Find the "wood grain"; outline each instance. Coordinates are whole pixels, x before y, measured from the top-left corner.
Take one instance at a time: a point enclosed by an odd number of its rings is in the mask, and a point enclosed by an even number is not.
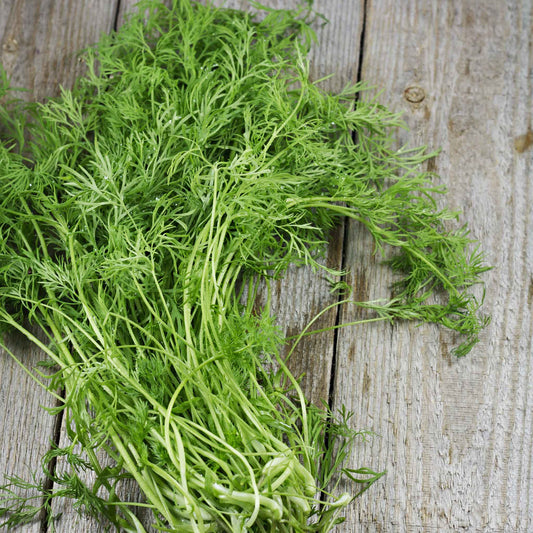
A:
[[[82,2],[71,2],[67,0],[1,0],[0,5],[0,60],[11,80],[13,86],[23,87],[29,90],[18,95],[29,100],[39,100],[59,94],[59,84],[69,87],[83,68],[76,55],[79,50],[97,41],[101,33],[111,30],[114,17],[113,3],[106,0],[90,0]],[[35,383],[12,358],[0,349],[0,375],[1,379],[0,408],[1,425],[0,440],[0,474],[18,475],[29,481],[32,472],[40,473],[40,458],[50,448],[50,441],[55,438],[54,431],[56,421],[43,410],[41,406],[53,406],[54,399]],[[7,340],[13,351],[27,367],[31,368],[44,358],[42,353],[16,335]],[[41,524],[38,520],[22,529],[28,532],[37,532],[41,530]]]
[[[40,458],[49,450],[50,442],[54,435],[54,418],[46,414],[42,406],[51,407],[54,402],[52,397],[32,379],[6,351],[0,349],[0,376],[1,380],[0,397],[0,464],[0,479],[6,483],[6,476],[18,476],[26,480],[31,480],[33,472],[40,474]],[[7,341],[7,348],[18,357],[20,363],[31,369],[36,363],[44,359],[43,354],[24,338],[13,334]],[[24,527],[26,533],[39,533],[41,525],[39,515],[34,522]],[[25,494],[21,489],[18,494]]]
[[[432,164],[450,190],[447,202],[462,209],[475,237],[481,240],[489,263],[496,268],[486,276],[487,292],[485,311],[492,315],[492,323],[473,352],[460,361],[448,354],[455,340],[451,334],[433,327],[394,326],[382,325],[342,331],[339,336],[338,368],[335,386],[337,403],[347,403],[355,412],[354,424],[372,428],[381,436],[358,448],[352,461],[388,470],[388,476],[351,507],[343,531],[456,531],[525,532],[533,530],[532,429],[533,388],[532,369],[532,274],[533,270],[531,150],[516,151],[513,140],[531,129],[532,95],[531,2],[510,1],[433,2],[369,0],[362,70],[364,80],[384,89],[381,100],[404,113],[411,132],[399,135],[400,141],[443,149],[441,154]],[[365,253],[368,245],[356,226],[351,224],[347,244],[348,264],[364,256],[356,271],[364,270],[371,296],[386,294],[391,275]],[[345,309],[345,320],[351,320],[357,311]]]
[[[110,30],[114,21],[115,3],[104,0],[89,0],[82,2],[72,2],[68,0],[41,0],[37,2],[30,0],[3,0],[1,10],[4,28],[2,39],[2,62],[14,85],[28,89],[27,98],[36,99],[57,95],[60,83],[68,88],[83,68],[78,59],[78,52],[85,47],[97,41],[102,32],[106,32]]]

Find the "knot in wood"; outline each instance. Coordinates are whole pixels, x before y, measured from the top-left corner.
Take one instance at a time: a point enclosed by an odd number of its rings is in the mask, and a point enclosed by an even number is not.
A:
[[[404,92],[404,96],[407,101],[411,103],[418,103],[422,102],[425,98],[425,91],[421,87],[415,86],[411,86],[406,88]]]
[[[18,43],[16,39],[12,37],[8,37],[2,46],[3,51],[9,53],[13,53],[17,51],[18,49]]]

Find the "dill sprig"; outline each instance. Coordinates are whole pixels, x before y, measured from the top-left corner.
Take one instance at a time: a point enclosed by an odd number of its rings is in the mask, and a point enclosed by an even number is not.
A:
[[[485,268],[465,229],[448,229],[457,214],[437,207],[436,197],[443,192],[420,166],[433,154],[394,147],[392,134],[402,121],[375,100],[354,99],[364,88],[358,84],[332,96],[309,79],[307,53],[314,36],[307,21],[311,10],[266,10],[260,20],[245,12],[174,0],[170,8],[150,1],[139,4],[139,15],[83,53],[88,72],[73,87],[41,105],[9,101],[0,110],[6,135],[0,147],[0,320],[4,329],[17,329],[41,347],[59,370],[49,377],[49,390],[65,389],[63,407],[72,442],[86,455],[82,461],[72,447],[50,452],[67,458],[70,474],[45,473],[56,485],[43,502],[48,508],[52,497],[73,497],[79,506],[125,531],[144,531],[130,504],[117,499],[117,485],[126,475],[137,480],[156,527],[165,531],[329,531],[340,519],[337,512],[352,500],[348,495],[335,496],[332,486],[343,473],[364,488],[381,476],[368,468],[344,469],[341,464],[358,432],[349,429],[347,413],[337,415],[310,405],[279,354],[283,341],[267,305],[258,312],[253,300],[258,280],[281,276],[290,264],[308,264],[327,270],[317,259],[324,251],[330,229],[345,216],[358,221],[373,235],[376,249],[400,275],[390,302],[361,302],[378,320],[411,319],[439,323],[466,336],[456,354],[468,352],[485,322],[471,289]],[[5,487],[1,512],[11,525],[33,518],[40,508],[23,504],[10,487],[27,487],[14,477]],[[43,329],[48,342],[41,342],[25,325],[27,320]],[[93,486],[83,485],[79,472],[89,469],[97,476]],[[101,466],[96,451],[105,450],[115,466]],[[2,94],[10,95],[4,75]]]

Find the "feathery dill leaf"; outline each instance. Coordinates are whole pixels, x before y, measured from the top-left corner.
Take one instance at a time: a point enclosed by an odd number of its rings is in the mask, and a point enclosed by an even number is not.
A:
[[[65,389],[64,406],[70,437],[88,458],[82,463],[72,447],[60,450],[72,469],[67,475],[44,471],[56,487],[46,493],[45,507],[53,497],[73,497],[79,506],[126,531],[144,531],[130,503],[118,500],[116,486],[125,476],[136,479],[156,527],[166,531],[328,531],[341,520],[337,514],[352,498],[330,494],[332,482],[343,474],[365,488],[381,475],[367,468],[343,469],[342,464],[354,439],[365,435],[349,429],[347,413],[337,415],[310,405],[279,354],[283,341],[267,308],[252,313],[253,290],[242,296],[259,279],[280,276],[290,264],[310,264],[325,270],[317,260],[324,250],[329,230],[345,216],[364,224],[393,269],[402,275],[389,302],[361,302],[378,319],[412,319],[439,323],[466,336],[456,353],[463,356],[476,341],[485,319],[478,314],[479,302],[470,291],[485,268],[465,229],[447,229],[457,214],[437,208],[435,197],[443,192],[420,167],[431,153],[393,148],[392,133],[401,119],[375,101],[353,100],[364,87],[357,85],[330,96],[310,80],[306,55],[314,36],[307,22],[313,15],[309,4],[294,11],[265,8],[261,21],[244,12],[176,0],[168,7],[146,0],[138,9],[147,16],[132,16],[121,29],[85,52],[87,72],[73,87],[41,105],[10,101],[0,108],[4,136],[0,145],[0,319],[3,329],[15,328],[37,342],[23,320],[41,327],[50,342],[39,344],[58,368],[49,390]],[[7,526],[31,518],[41,509],[21,502],[6,484],[1,503]],[[96,474],[95,484],[84,485],[79,472],[88,469]],[[102,467],[95,452],[105,451],[116,466]],[[0,94],[9,94],[7,80],[2,69]]]

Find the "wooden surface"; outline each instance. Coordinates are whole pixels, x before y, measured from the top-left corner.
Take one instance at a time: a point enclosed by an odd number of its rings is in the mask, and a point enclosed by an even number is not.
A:
[[[381,102],[402,112],[411,130],[398,134],[398,142],[443,149],[432,165],[449,188],[448,203],[462,210],[475,238],[481,240],[488,262],[497,267],[485,275],[487,294],[484,311],[493,317],[478,346],[465,359],[458,360],[449,354],[455,340],[451,334],[436,327],[405,324],[352,327],[307,339],[290,361],[294,372],[306,372],[304,383],[307,394],[316,401],[331,398],[337,408],[343,403],[354,412],[353,426],[374,430],[379,436],[357,446],[349,466],[368,465],[389,473],[351,506],[339,532],[444,532],[448,531],[533,532],[533,212],[533,150],[532,143],[533,81],[532,0],[316,0],[315,5],[331,23],[317,26],[319,41],[312,54],[312,74],[315,79],[333,71],[337,75],[327,82],[332,91],[360,78],[382,89]],[[120,23],[134,2],[115,0],[0,0],[0,59],[16,84],[29,88],[27,99],[57,94],[58,84],[70,85],[80,68],[74,53]],[[39,467],[39,457],[62,431],[39,406],[54,404],[6,354],[0,354],[0,472],[24,475]],[[335,231],[326,260],[330,266],[350,268],[349,280],[359,299],[387,295],[391,275],[372,256],[368,238],[356,224]],[[276,289],[275,310],[287,334],[299,330],[318,310],[332,301],[324,280],[303,269],[293,271]],[[66,505],[57,532],[98,532],[93,522],[80,518]],[[10,344],[25,363],[37,362],[42,356],[15,337]],[[355,319],[357,310],[348,307],[325,316],[323,325]],[[275,7],[294,5],[287,0],[262,0]],[[46,531],[39,522],[23,531]],[[246,0],[231,0],[232,7],[246,7]]]

